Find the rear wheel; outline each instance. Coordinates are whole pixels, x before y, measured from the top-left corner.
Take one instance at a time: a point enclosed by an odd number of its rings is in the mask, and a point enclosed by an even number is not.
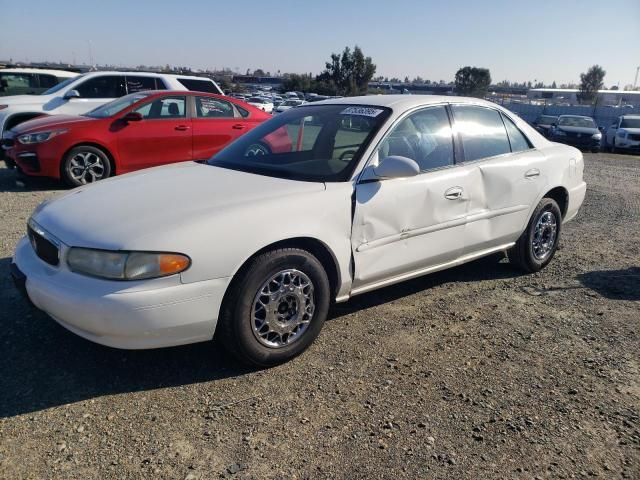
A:
[[[98,181],[109,177],[112,171],[110,159],[103,150],[92,146],[82,145],[73,148],[68,152],[63,161],[61,172],[62,179],[70,186],[75,187]]]
[[[306,349],[318,335],[326,318],[330,301],[330,287],[326,273],[317,258],[304,250],[293,248],[285,248],[264,253],[254,258],[234,279],[222,310],[218,328],[219,337],[226,349],[242,362],[261,367],[274,366],[295,357]]]
[[[510,262],[527,272],[536,272],[547,266],[555,254],[558,244],[561,230],[562,216],[560,209],[556,201],[550,198],[543,198],[536,208],[525,230],[514,246],[508,252]]]

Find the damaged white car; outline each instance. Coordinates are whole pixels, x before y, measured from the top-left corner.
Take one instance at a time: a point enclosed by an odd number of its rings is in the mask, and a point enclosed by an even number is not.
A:
[[[323,101],[289,110],[247,133],[206,163],[184,163],[146,170],[75,189],[38,207],[28,222],[28,234],[17,246],[11,273],[33,303],[71,331],[94,342],[120,348],[153,348],[210,340],[217,334],[221,344],[243,361],[266,367],[285,361],[304,351],[319,334],[331,303],[414,277],[451,267],[498,251],[506,251],[513,263],[529,273],[543,269],[555,254],[563,224],[575,216],[584,199],[583,158],[578,149],[549,142],[518,117],[496,105],[476,99],[429,96],[374,96]]]

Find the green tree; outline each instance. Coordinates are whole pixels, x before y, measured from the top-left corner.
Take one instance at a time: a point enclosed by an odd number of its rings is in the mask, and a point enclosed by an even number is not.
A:
[[[360,47],[356,46],[353,51],[347,46],[341,54],[332,53],[330,61],[326,62],[324,71],[316,77],[317,86],[331,90],[329,93],[344,95],[358,95],[366,93],[368,86],[376,71],[376,66],[372,61],[371,57],[365,57]]]
[[[311,75],[303,74],[289,74],[283,81],[282,88],[286,91],[296,91],[307,92],[312,91],[315,81]]]
[[[592,65],[587,72],[580,75],[580,82],[578,98],[581,102],[588,103],[594,103],[597,98],[597,94],[598,90],[602,89],[604,85],[603,81],[606,74],[606,72],[600,65]]]
[[[491,83],[490,71],[488,69],[466,66],[457,70],[455,77],[455,89],[458,94],[466,96],[472,96],[481,98],[485,96]]]

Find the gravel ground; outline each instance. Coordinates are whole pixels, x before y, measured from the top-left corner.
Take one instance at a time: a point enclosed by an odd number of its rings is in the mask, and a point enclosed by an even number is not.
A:
[[[9,171],[0,168],[0,308],[2,323],[0,337],[0,478],[168,478],[172,479],[249,478],[424,478],[455,479],[640,478],[640,157],[586,153],[587,198],[579,217],[565,227],[560,250],[549,267],[539,274],[522,276],[498,256],[368,294],[334,307],[319,339],[306,354],[283,366],[263,371],[241,369],[209,343],[154,351],[120,351],[96,345],[72,335],[42,313],[31,310],[12,288],[7,273],[13,248],[24,231],[28,215],[40,201],[56,193],[47,182],[16,189]]]

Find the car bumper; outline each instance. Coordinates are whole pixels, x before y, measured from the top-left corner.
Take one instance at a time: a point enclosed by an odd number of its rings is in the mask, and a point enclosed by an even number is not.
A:
[[[615,147],[621,149],[633,151],[640,151],[640,140],[632,140],[619,137],[615,139]]]
[[[39,259],[25,236],[18,244],[11,269],[16,286],[24,292],[32,303],[70,331],[88,340],[111,347],[126,349],[146,349],[173,346],[210,340],[213,336],[222,299],[230,279],[224,278],[186,284],[177,281],[173,284],[151,289],[127,289],[127,282],[116,282],[97,279],[79,275],[60,267],[52,267]]]
[[[569,200],[566,213],[563,222],[564,223],[568,222],[574,218],[577,214],[584,200],[586,193],[587,184],[583,182],[575,187],[569,190]]]
[[[569,137],[557,137],[553,136],[555,137],[550,138],[551,141],[568,145],[584,150],[599,149],[601,145],[601,139],[596,140],[586,136],[586,139],[581,138]]]

